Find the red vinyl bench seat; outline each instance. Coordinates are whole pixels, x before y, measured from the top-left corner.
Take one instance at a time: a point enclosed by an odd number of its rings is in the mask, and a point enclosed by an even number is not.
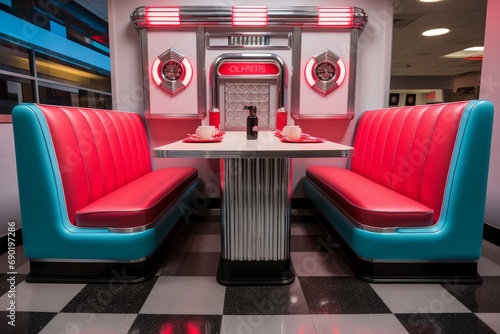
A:
[[[189,167],[181,167],[173,169],[160,169],[149,173],[129,183],[82,208],[76,212],[76,225],[80,227],[134,228],[140,227],[145,228],[156,222],[157,217],[160,217],[164,210],[169,207],[184,190],[197,179],[197,169]]]
[[[410,198],[398,193],[347,169],[322,166],[312,166],[307,169],[306,176],[315,184],[357,224],[367,227],[383,228],[414,227],[430,226],[434,224],[432,209]]]

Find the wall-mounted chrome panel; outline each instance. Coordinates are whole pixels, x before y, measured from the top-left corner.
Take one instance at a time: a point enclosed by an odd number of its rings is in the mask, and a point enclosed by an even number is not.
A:
[[[211,66],[212,90],[212,107],[219,109],[221,113],[220,118],[220,125],[222,130],[245,130],[247,114],[243,109],[245,105],[257,105],[257,115],[259,119],[259,128],[270,130],[276,129],[276,111],[283,107],[286,87],[284,81],[287,69],[283,61],[279,56],[269,53],[229,53],[220,55]]]
[[[207,33],[206,42],[207,40],[207,49],[243,49],[247,50],[254,49],[258,50],[263,49],[271,49],[275,50],[282,49],[288,50],[291,49],[291,34],[269,33]]]
[[[160,33],[169,36],[162,39],[170,41],[176,38],[179,49],[189,44],[185,41],[181,42],[181,33],[187,31],[196,31],[197,59],[195,72],[196,80],[196,88],[189,87],[190,91],[196,90],[199,105],[190,107],[189,115],[180,114],[181,118],[195,117],[201,119],[205,119],[210,103],[206,98],[211,95],[216,105],[221,98],[207,88],[203,89],[203,82],[208,80],[209,72],[205,70],[211,61],[205,62],[207,54],[216,50],[230,50],[238,52],[257,52],[261,51],[289,52],[292,60],[289,65],[294,73],[287,73],[280,88],[290,86],[290,100],[279,101],[278,104],[286,107],[293,119],[354,119],[354,112],[357,44],[358,38],[368,21],[368,15],[363,9],[356,7],[285,6],[150,6],[136,8],[131,14],[131,20],[136,29],[149,31],[147,35]],[[327,97],[312,97],[310,87],[304,86],[304,62],[326,47],[346,61],[346,78],[348,82]],[[174,117],[175,112],[164,115],[158,108],[159,102],[144,104],[153,110],[148,111],[158,117]],[[321,90],[329,92],[334,90],[326,84]],[[328,45],[318,46],[318,39],[326,41]],[[172,108],[183,109],[169,103],[161,103]],[[154,49],[154,42],[142,43]],[[188,54],[188,59],[194,59],[192,54]],[[180,107],[186,105],[179,102]],[[203,29],[212,30],[208,32]],[[200,31],[204,32],[202,37]]]

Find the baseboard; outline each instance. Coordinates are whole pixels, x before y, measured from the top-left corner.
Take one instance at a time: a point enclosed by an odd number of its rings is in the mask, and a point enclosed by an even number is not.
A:
[[[314,207],[314,206],[309,198],[305,197],[303,198],[292,198],[291,203],[292,210],[293,209],[310,209]]]
[[[484,239],[498,246],[500,246],[500,229],[491,225],[485,224],[484,223],[483,238]]]

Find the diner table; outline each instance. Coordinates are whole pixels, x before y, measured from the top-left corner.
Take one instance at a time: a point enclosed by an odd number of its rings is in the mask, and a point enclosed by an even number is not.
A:
[[[259,131],[257,140],[247,140],[245,131],[224,132],[223,137],[214,141],[202,142],[186,142],[182,140],[158,147],[153,148],[153,155],[158,158],[219,158],[221,162],[220,167],[221,205],[221,252],[217,274],[217,281],[224,285],[275,285],[292,283],[295,277],[291,265],[290,253],[292,176],[291,171],[291,158],[342,157],[351,157],[355,151],[352,147],[328,141],[316,142],[305,142],[301,140],[294,142],[284,142],[272,131]]]

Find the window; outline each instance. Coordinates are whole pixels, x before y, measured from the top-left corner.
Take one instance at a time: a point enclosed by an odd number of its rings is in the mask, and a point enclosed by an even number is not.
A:
[[[29,60],[30,50],[11,42],[1,39],[0,40],[0,70],[6,71],[13,72],[26,75],[30,75],[30,67]]]
[[[2,117],[6,115],[10,115],[13,107],[18,104],[24,102],[35,102],[34,98],[33,89],[33,82],[30,80],[21,78],[11,77],[4,75],[0,75],[0,115],[0,119],[7,120],[7,122],[10,118]]]
[[[111,86],[110,77],[82,67],[75,64],[70,64],[62,60],[37,52],[36,55],[36,61],[37,77],[61,83],[64,83],[78,87],[87,88],[107,92],[111,92]]]
[[[13,106],[25,102],[33,102],[50,104],[108,109],[112,109],[111,86],[110,76],[63,59],[30,49],[0,38],[0,122],[12,122],[11,114]]]

